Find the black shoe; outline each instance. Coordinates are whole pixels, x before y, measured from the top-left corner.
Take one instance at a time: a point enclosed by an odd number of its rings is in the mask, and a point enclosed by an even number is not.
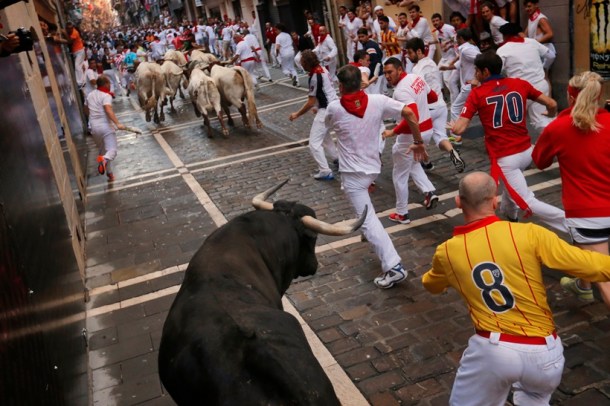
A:
[[[298,87],[299,83],[298,85],[298,80],[297,76],[293,76],[292,79],[292,84],[293,86]]]
[[[458,173],[462,173],[465,169],[465,165],[466,166],[464,161],[461,157],[459,153],[456,149],[452,149],[449,153],[450,160],[451,160],[455,168]]]
[[[421,162],[421,165],[424,170],[424,171],[428,172],[433,170],[434,168],[435,170],[435,165],[431,161],[427,163],[423,162]]]

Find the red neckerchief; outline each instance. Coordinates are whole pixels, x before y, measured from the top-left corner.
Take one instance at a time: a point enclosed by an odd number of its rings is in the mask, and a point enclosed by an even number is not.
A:
[[[408,26],[408,23],[405,23],[404,26],[401,22],[400,27],[403,29]]]
[[[104,93],[111,95],[114,99],[115,95],[113,92],[111,92],[109,88],[104,86],[98,86],[97,89],[98,90]]]
[[[420,17],[416,17],[418,18],[412,20],[412,27],[415,27],[419,21],[420,19]]]
[[[324,70],[319,64],[317,65],[309,71],[309,76],[311,77],[315,74],[320,74],[324,73]]]
[[[459,30],[460,29],[467,29],[469,28],[467,24],[465,23],[461,23],[463,24],[459,25],[457,29]]]
[[[504,37],[504,41],[501,46],[505,44],[510,42],[517,43],[521,43],[525,42],[523,37],[522,37],[518,35],[516,36],[506,36]]]
[[[530,17],[529,15],[529,20],[532,21],[537,20],[535,19],[539,17],[540,13],[541,15],[540,9],[537,9]]]
[[[407,76],[407,73],[403,71],[400,75],[397,84],[403,79]]]
[[[341,96],[340,101],[341,104],[349,114],[351,114],[359,118],[363,118],[365,112],[368,104],[368,95],[363,91],[361,90],[354,93],[346,94]]]
[[[359,63],[357,62],[349,62],[349,66],[350,65],[358,67],[359,67],[363,66]]]
[[[320,44],[324,42],[328,35],[329,34],[326,34],[322,36],[321,34],[318,38],[318,39],[317,43]]]
[[[348,18],[351,23],[352,22],[355,20],[356,16],[353,17],[355,18],[349,18],[349,15]]]
[[[443,34],[442,29],[442,27],[437,29],[438,33],[442,35]]]

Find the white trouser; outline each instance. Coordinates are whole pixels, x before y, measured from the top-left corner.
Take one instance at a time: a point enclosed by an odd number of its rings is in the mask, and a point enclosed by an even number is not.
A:
[[[103,70],[103,74],[108,77],[111,83],[111,91],[116,94],[122,93],[122,91],[121,86],[119,86],[116,75],[114,69]]]
[[[116,158],[117,154],[117,141],[115,129],[111,126],[107,124],[90,124],[92,137],[98,149],[98,155],[102,155],[107,162],[106,165],[106,173],[112,173],[110,166],[110,162]]]
[[[346,44],[346,55],[349,63],[350,62],[354,62],[353,59],[357,44],[357,41],[353,41],[352,39],[347,39]]]
[[[437,147],[443,139],[448,139],[446,130],[448,110],[446,104],[441,104],[437,107],[430,109],[430,113],[433,124],[433,131],[431,132],[427,131],[422,133],[422,137],[426,146],[429,144],[432,139]],[[439,97],[443,97],[440,94]]]
[[[468,346],[462,356],[453,386],[449,403],[452,406],[504,406],[512,385],[514,389],[513,403],[519,405],[537,406],[548,405],[552,394],[561,381],[564,364],[563,348],[560,338],[547,337],[547,345],[520,344],[497,341],[496,332],[488,339],[475,334],[469,339]]]
[[[303,68],[300,61],[301,61],[301,51],[298,51],[295,56],[294,59],[294,63],[299,70],[303,70]]]
[[[83,49],[74,53],[73,52],[74,62],[75,74],[77,83],[79,87],[84,85],[86,81],[85,74],[85,70],[83,69],[85,62],[85,50]]]
[[[329,72],[331,80],[334,82],[338,81],[337,76],[336,78],[337,64],[336,59],[334,59],[330,61],[323,61],[322,64]]]
[[[259,55],[260,62],[256,62],[256,70],[260,72],[262,71],[262,75],[259,75],[265,77],[270,80],[271,80],[271,76],[267,65],[266,58],[266,51],[263,49],[257,52],[258,57]]]
[[[279,66],[279,61],[277,56],[276,53],[276,46],[273,42],[273,44],[271,44],[271,48],[270,52],[271,56],[272,64],[277,66],[278,64]]]
[[[450,70],[441,71],[444,85],[446,86],[449,91],[451,104],[453,103],[460,91],[459,86],[460,85],[459,78],[459,71],[456,69]],[[443,58],[439,61],[438,66],[447,66],[450,64],[451,60]]]
[[[368,206],[367,215],[361,229],[362,233],[372,246],[381,263],[382,271],[386,272],[402,261],[396,250],[388,234],[377,216],[368,192],[368,188],[377,178],[378,174],[367,174],[359,172],[342,172],[341,175],[342,186],[345,194],[355,211],[357,218],[363,213],[365,206]]]
[[[213,54],[217,54],[216,45],[216,38],[213,37],[209,39],[209,45],[208,43],[209,48],[209,52]]]
[[[463,86],[455,100],[451,105],[451,111],[450,109],[451,117],[451,121],[455,122],[460,115],[462,110],[469,95],[471,90],[471,84],[467,84]]]
[[[565,220],[565,215],[564,211],[556,207],[543,202],[537,199],[532,191],[528,188],[523,171],[529,167],[532,162],[531,154],[534,147],[531,147],[519,153],[504,157],[497,160],[499,166],[502,171],[507,182],[514,190],[529,206],[533,214],[537,216],[545,223],[556,230],[567,233],[568,229]],[[517,218],[519,210],[519,208],[511,198],[505,189],[502,196],[501,210],[510,218]]]
[[[240,63],[240,66],[244,68],[249,73],[252,80],[253,85],[257,85],[258,83],[257,76],[255,73],[256,68],[258,63],[253,60],[252,60]]]
[[[413,135],[399,135],[392,149],[393,169],[392,175],[396,198],[396,213],[403,215],[408,213],[409,183],[410,176],[412,176],[415,184],[424,193],[435,191],[434,187],[428,178],[419,162],[414,160],[413,152],[407,150],[413,142]],[[432,129],[425,132],[432,133]]]
[[[548,117],[544,115],[547,109],[544,105],[528,99],[527,102],[527,112],[530,124],[537,130],[542,130],[553,120]],[[532,84],[536,89],[540,91],[545,95],[549,96],[549,86],[547,80],[542,80]]]
[[[309,139],[309,148],[312,155],[318,166],[319,172],[326,173],[332,172],[329,166],[326,158],[325,151],[333,161],[337,159],[338,156],[335,144],[325,124],[326,108],[322,108],[317,111],[311,127]]]
[[[293,76],[298,76],[296,71],[294,62],[295,56],[294,52],[291,48],[290,50],[284,52],[280,52],[279,56],[279,60],[281,65],[282,72],[286,75]]]

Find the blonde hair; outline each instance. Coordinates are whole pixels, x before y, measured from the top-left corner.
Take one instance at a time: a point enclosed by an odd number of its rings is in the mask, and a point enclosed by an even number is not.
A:
[[[574,126],[584,131],[591,131],[596,132],[600,130],[596,117],[599,108],[598,103],[602,85],[602,79],[600,75],[594,72],[586,71],[571,78],[568,85],[579,90],[579,92],[574,103],[571,115]]]

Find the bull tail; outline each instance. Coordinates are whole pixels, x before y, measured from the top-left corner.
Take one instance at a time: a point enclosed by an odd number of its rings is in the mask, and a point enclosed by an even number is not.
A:
[[[255,101],[254,92],[254,88],[250,74],[243,68],[237,66],[233,68],[241,75],[244,82],[244,86],[246,91],[246,96],[248,115],[249,121],[252,127],[255,125],[259,128],[263,127],[258,116]]]

